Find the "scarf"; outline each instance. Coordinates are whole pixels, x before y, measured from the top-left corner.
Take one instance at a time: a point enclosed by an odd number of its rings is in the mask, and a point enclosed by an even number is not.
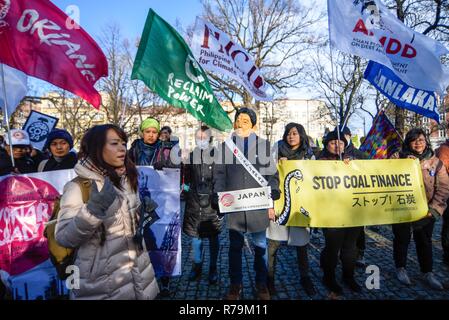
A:
[[[410,157],[408,156],[412,156],[415,158],[419,159],[420,161],[430,159],[432,156],[433,158],[434,153],[430,147],[428,145],[422,154],[419,154],[410,149],[404,150],[399,153],[400,158],[403,159]]]
[[[312,150],[307,150],[303,147],[293,150],[288,144],[281,140],[280,142],[279,140],[278,146],[279,158],[286,158],[289,160],[296,160],[311,159],[313,155],[313,154]]]
[[[140,166],[152,166],[156,160],[156,156],[158,152],[161,147],[161,142],[158,140],[156,143],[152,144],[147,144],[141,139],[140,138],[137,142],[136,149],[137,152],[136,157],[136,164]]]
[[[80,165],[81,165],[87,169],[96,173],[104,177],[108,176],[108,174],[107,170],[103,169],[101,169],[95,166],[90,158],[80,159]]]

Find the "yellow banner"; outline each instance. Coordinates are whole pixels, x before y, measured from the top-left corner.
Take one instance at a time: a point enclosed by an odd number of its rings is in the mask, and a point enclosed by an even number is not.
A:
[[[428,211],[427,202],[419,160],[403,159],[405,160],[357,160],[346,164],[342,161],[282,161],[278,167],[280,176],[281,199],[275,202],[275,207],[280,225],[311,227],[348,227],[391,224],[416,221],[424,217]]]

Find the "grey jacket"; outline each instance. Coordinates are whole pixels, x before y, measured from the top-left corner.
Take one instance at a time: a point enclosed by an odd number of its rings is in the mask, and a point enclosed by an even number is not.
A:
[[[232,154],[231,150],[227,147],[225,143],[222,143],[219,148],[219,158],[220,164],[216,164],[214,168],[214,193],[230,191],[262,187],[260,185],[236,159]],[[273,177],[276,172],[276,162],[272,156],[270,143],[254,134],[248,138],[248,151],[245,155],[259,172],[264,176],[272,190],[277,190],[279,193],[279,186],[277,182]],[[231,213],[226,216],[227,224],[227,228],[237,231],[252,233],[266,230],[269,225],[268,210],[264,210],[246,211]],[[244,146],[242,140],[237,140],[235,145],[244,153]],[[236,138],[235,133],[231,137]],[[268,172],[262,172],[264,168]],[[231,159],[232,163],[226,163],[230,161]]]
[[[64,188],[56,230],[56,241],[64,247],[77,248],[75,264],[79,269],[80,275],[80,288],[71,290],[70,299],[101,300],[145,300],[154,299],[159,291],[154,272],[148,253],[144,247],[143,251],[134,243],[133,238],[137,224],[137,212],[140,202],[137,193],[133,191],[127,182],[123,182],[123,191],[116,189],[118,196],[106,213],[107,218],[103,220],[98,219],[90,213],[83,202],[80,188],[75,182],[69,182]],[[78,163],[75,167],[75,172],[81,177],[93,180],[100,191],[103,187],[104,177],[82,166]],[[100,227],[103,222],[106,233],[106,239],[104,244],[100,245],[101,238]]]

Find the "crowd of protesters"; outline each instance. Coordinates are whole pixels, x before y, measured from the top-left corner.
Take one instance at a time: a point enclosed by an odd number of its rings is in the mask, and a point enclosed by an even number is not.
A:
[[[91,183],[89,199],[85,202],[80,189],[73,180],[65,186],[56,231],[56,240],[63,246],[77,249],[75,264],[80,270],[80,287],[71,291],[71,299],[153,299],[158,295],[170,296],[170,277],[162,277],[158,283],[143,238],[136,237],[142,210],[157,207],[151,200],[139,198],[137,166],[152,166],[156,171],[174,167],[181,170],[181,193],[186,205],[183,216],[183,231],[191,240],[193,263],[189,279],[196,282],[203,275],[204,243],[209,245],[208,278],[210,286],[218,283],[217,262],[220,248],[219,237],[226,224],[229,240],[228,256],[230,287],[225,299],[236,300],[241,298],[243,285],[242,266],[242,250],[248,237],[253,243],[255,288],[258,300],[268,300],[276,291],[276,270],[277,252],[282,243],[296,248],[299,281],[307,294],[313,298],[316,291],[309,275],[308,245],[311,237],[309,228],[280,226],[276,221],[275,208],[236,212],[225,215],[219,212],[218,192],[257,188],[261,185],[236,158],[226,142],[214,143],[212,132],[207,126],[201,126],[195,133],[195,147],[180,164],[173,162],[172,152],[178,153],[179,145],[170,127],[162,127],[157,119],[148,118],[139,126],[140,138],[134,141],[128,151],[128,136],[123,130],[113,125],[101,125],[89,129],[82,139],[79,152],[75,152],[73,138],[66,130],[56,129],[50,133],[43,152],[32,148],[27,132],[20,130],[13,130],[5,136],[0,152],[0,176],[70,169],[74,169],[78,177]],[[449,140],[434,152],[425,131],[418,128],[407,132],[402,148],[393,158],[412,158],[420,161],[429,210],[427,217],[416,222],[393,224],[393,258],[399,282],[411,286],[411,281],[406,270],[409,243],[413,234],[420,269],[429,288],[440,291],[446,286],[433,273],[432,237],[436,220],[443,216],[442,240],[444,264],[449,265],[449,211],[446,206],[449,195]],[[282,139],[273,146],[256,134],[257,116],[251,108],[240,108],[235,116],[234,131],[229,138],[266,181],[274,201],[281,197],[279,176],[274,161],[262,161],[267,157],[282,162],[292,160],[328,160],[349,162],[367,157],[352,144],[350,130],[346,127],[334,129],[323,137],[323,151],[316,148],[301,124],[291,123],[286,126]],[[336,267],[341,259],[343,284],[356,293],[363,289],[354,277],[356,263],[363,264],[365,245],[364,227],[322,228],[325,240],[320,259],[324,285],[332,293],[339,295],[344,291],[336,277]],[[0,295],[4,289],[0,283]]]

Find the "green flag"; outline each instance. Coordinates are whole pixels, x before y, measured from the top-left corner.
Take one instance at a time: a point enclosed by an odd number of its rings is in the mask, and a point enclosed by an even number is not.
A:
[[[141,80],[151,89],[167,102],[176,107],[185,109],[196,118],[212,127],[222,131],[231,131],[232,123],[228,116],[216,99],[205,72],[195,60],[192,53],[182,37],[178,34],[176,30],[150,9],[144,29],[135,61],[131,78]]]

